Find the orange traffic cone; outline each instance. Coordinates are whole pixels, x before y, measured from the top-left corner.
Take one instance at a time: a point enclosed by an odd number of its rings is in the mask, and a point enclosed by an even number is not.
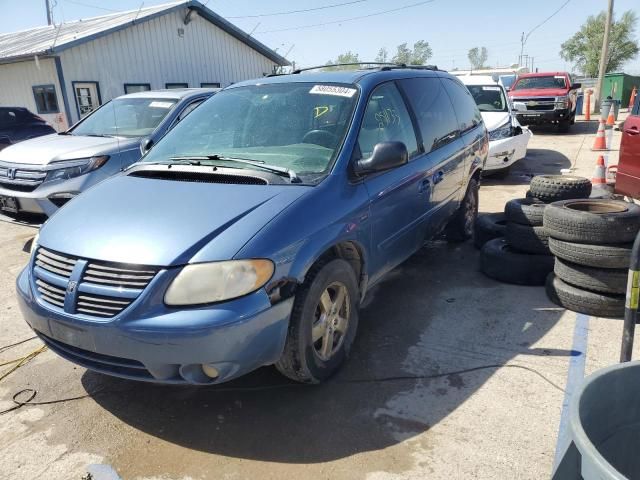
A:
[[[631,111],[634,105],[636,96],[637,94],[637,88],[638,87],[634,86],[630,96],[630,100],[628,108],[629,111]]]
[[[608,126],[613,126],[615,125],[614,108],[615,107],[611,106],[607,117],[606,124]]]
[[[606,142],[605,137],[605,120],[600,117],[598,130],[595,139],[592,149],[592,151],[602,151],[607,150]]]
[[[597,184],[606,184],[606,177],[604,157],[600,154],[598,157],[596,166],[592,180],[592,184],[596,185]]]

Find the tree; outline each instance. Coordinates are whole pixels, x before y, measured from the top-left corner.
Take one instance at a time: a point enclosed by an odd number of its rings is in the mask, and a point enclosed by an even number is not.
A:
[[[329,65],[334,64],[355,63],[359,62],[359,55],[350,51],[338,55],[336,61],[330,60],[325,64]],[[356,69],[359,67],[353,64],[352,66],[336,67],[329,67],[325,70],[333,70],[338,68],[343,69]]]
[[[589,16],[578,32],[561,45],[560,55],[563,59],[573,63],[586,77],[594,77],[598,76],[599,62],[603,40],[606,15],[604,11],[595,16]],[[609,53],[606,65],[606,72],[618,70],[623,64],[632,59],[639,53],[638,43],[634,40],[637,20],[636,13],[630,10],[623,13],[619,21],[612,20],[610,35]]]
[[[472,68],[476,70],[480,69],[485,68],[485,64],[488,59],[488,52],[486,47],[477,48],[479,47],[474,47],[468,51],[468,58],[471,64]]]
[[[412,49],[408,47],[406,42],[397,46],[397,50],[392,59],[393,63],[412,65],[423,65],[432,55],[432,50],[428,42],[422,40],[415,42]]]
[[[387,63],[388,61],[388,53],[387,49],[384,47],[379,50],[379,51],[376,57],[375,56],[375,61],[381,63]]]

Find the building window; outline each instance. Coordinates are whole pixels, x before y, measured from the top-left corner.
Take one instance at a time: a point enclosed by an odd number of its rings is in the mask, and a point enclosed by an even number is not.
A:
[[[165,86],[166,89],[173,89],[188,88],[188,84],[186,83],[166,83]]]
[[[125,94],[135,93],[139,92],[150,91],[151,87],[149,83],[126,83],[125,85],[124,83],[124,88]]]
[[[218,82],[212,82],[208,83],[202,83],[200,84],[201,88],[220,88],[221,86],[222,85]]]
[[[42,85],[38,86],[32,86],[38,114],[59,113],[59,109],[54,85]]]

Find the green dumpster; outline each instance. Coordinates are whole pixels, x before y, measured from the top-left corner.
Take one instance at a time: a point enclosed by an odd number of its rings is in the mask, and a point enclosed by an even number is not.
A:
[[[603,87],[602,98],[606,98],[609,96],[615,100],[620,100],[622,108],[628,107],[628,105],[631,93],[634,86],[638,87],[640,90],[640,76],[634,76],[619,72],[617,73],[607,73],[604,78]]]

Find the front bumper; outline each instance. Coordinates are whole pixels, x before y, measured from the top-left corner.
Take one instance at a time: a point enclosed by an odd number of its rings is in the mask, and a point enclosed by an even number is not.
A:
[[[521,134],[498,140],[490,140],[489,145],[489,151],[484,170],[487,171],[494,171],[508,168],[518,161],[526,156],[527,146],[530,139],[533,134],[529,129],[523,128]]]
[[[284,347],[293,297],[272,306],[264,289],[236,300],[215,305],[180,309],[166,307],[159,296],[145,292],[123,312],[110,319],[89,320],[49,309],[34,293],[30,271],[28,266],[20,274],[17,280],[18,303],[26,321],[47,345],[59,355],[86,368],[106,374],[130,379],[169,384],[208,384],[224,382],[260,367],[277,362]],[[202,370],[202,364],[213,366],[219,373],[216,378],[207,377]]]
[[[529,110],[525,112],[517,112],[516,115],[518,122],[522,125],[532,125],[556,123],[561,121],[571,119],[571,109],[557,109],[555,110],[541,111]],[[513,100],[517,102],[517,99]]]

